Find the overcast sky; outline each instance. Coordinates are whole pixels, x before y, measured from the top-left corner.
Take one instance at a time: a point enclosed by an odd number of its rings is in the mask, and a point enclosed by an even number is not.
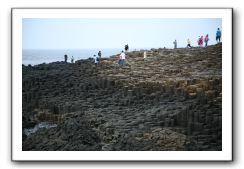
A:
[[[123,48],[128,42],[130,49],[151,48],[157,48],[162,47],[173,48],[173,42],[176,38],[179,47],[185,47],[186,45],[187,38],[190,38],[192,45],[196,46],[197,39],[199,35],[204,35],[209,34],[210,39],[209,44],[216,44],[215,37],[217,28],[222,29],[222,20],[217,18],[205,19],[148,19],[50,19],[33,19],[29,18],[27,19],[23,19],[22,32],[22,41],[23,49],[73,49],[94,48],[98,49],[107,48]]]

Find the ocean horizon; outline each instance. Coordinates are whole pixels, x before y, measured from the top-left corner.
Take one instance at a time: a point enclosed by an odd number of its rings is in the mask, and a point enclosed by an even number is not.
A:
[[[123,49],[115,48],[108,48],[104,49],[23,49],[22,52],[22,64],[27,65],[36,65],[44,63],[48,63],[60,61],[64,61],[64,55],[67,54],[68,56],[68,62],[71,62],[71,58],[73,55],[74,59],[74,62],[81,59],[86,59],[94,57],[92,56],[98,54],[99,50],[102,52],[102,58],[108,58],[111,56],[119,54]]]

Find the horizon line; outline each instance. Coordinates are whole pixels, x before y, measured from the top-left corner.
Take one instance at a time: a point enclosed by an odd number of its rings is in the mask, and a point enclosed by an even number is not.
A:
[[[122,50],[120,49],[124,50],[124,47],[120,48],[118,47],[114,47],[116,48],[35,48],[21,49],[24,50],[77,50],[92,49],[96,50],[105,49],[118,49]],[[137,47],[139,48],[135,47],[134,48],[130,48],[134,50],[135,49],[143,49],[148,48],[146,49],[151,48],[149,49],[154,48],[164,48],[162,47]]]

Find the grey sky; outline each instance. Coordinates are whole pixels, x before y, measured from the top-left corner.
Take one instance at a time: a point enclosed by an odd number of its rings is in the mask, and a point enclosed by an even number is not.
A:
[[[222,20],[217,18],[201,19],[153,19],[107,19],[43,19],[30,18],[26,19],[23,19],[22,32],[22,41],[23,49],[71,49],[94,48],[98,49],[107,48],[123,48],[127,42],[132,49],[165,47],[173,48],[173,42],[176,38],[179,47],[185,47],[186,45],[187,38],[190,38],[192,45],[196,46],[197,39],[199,35],[204,35],[209,34],[210,39],[209,44],[215,44],[215,34],[218,27],[222,30]]]

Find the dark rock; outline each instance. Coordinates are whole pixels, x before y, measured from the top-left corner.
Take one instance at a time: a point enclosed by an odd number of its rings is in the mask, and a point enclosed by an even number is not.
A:
[[[22,84],[23,89],[22,94],[22,108],[23,119],[22,123],[23,129],[30,128],[41,122],[54,122],[58,127],[47,129],[40,129],[35,133],[28,136],[22,134],[23,150],[46,151],[93,151],[130,150],[175,151],[180,150],[205,151],[222,150],[222,46],[219,44],[206,48],[178,49],[154,49],[147,51],[149,57],[144,61],[142,52],[129,52],[127,58],[130,66],[118,67],[115,57],[102,60],[101,66],[95,67],[92,60],[80,60],[73,64],[66,64],[62,62],[57,62],[32,66],[22,66],[23,79]]]

